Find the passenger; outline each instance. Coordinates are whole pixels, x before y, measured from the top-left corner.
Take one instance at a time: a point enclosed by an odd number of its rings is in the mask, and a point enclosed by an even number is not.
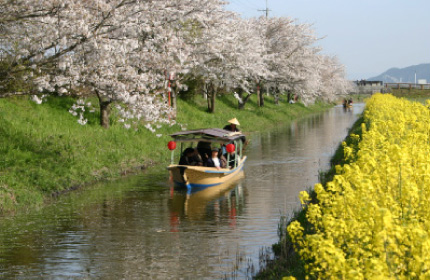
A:
[[[185,150],[182,155],[179,162],[179,165],[201,166],[203,165],[203,164],[202,160],[196,149],[190,147],[186,149]]]
[[[218,153],[218,155],[220,162],[220,167],[223,168],[227,168],[227,160],[226,158],[221,151],[221,149]]]
[[[197,148],[198,152],[201,157],[202,161],[203,161],[203,165],[205,165],[207,161],[211,156],[211,144],[208,142],[200,141],[199,143],[198,141]]]
[[[186,148],[183,153],[180,159],[179,164],[180,165],[191,165],[191,159],[194,153],[194,149],[192,148]]]
[[[345,98],[343,101],[343,107],[346,108],[348,103],[347,99]]]
[[[219,150],[218,148],[213,148],[211,152],[211,156],[207,161],[207,167],[214,167],[219,170],[221,168],[221,164],[220,160],[218,156]]]
[[[191,165],[196,166],[203,166],[203,162],[201,157],[197,150],[198,149],[193,149],[193,152],[191,156],[190,161]]]

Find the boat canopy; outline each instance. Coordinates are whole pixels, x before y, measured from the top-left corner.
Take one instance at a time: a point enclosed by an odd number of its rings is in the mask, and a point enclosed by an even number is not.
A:
[[[218,128],[209,128],[205,129],[199,129],[187,131],[183,131],[175,133],[170,135],[176,142],[194,142],[198,141],[207,142],[216,142],[225,143],[234,141],[240,139],[244,139],[245,135],[240,132],[233,132],[226,130]]]

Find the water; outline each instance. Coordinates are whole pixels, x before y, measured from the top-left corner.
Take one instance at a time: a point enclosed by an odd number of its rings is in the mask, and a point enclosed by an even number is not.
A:
[[[170,186],[165,168],[152,169],[143,174],[113,182],[100,184],[64,196],[45,208],[28,214],[0,219],[0,278],[5,279],[222,279],[226,278],[249,279],[258,269],[260,251],[278,241],[277,230],[281,216],[290,216],[299,206],[298,193],[318,182],[318,173],[328,169],[330,158],[364,108],[362,104],[355,104],[351,111],[345,112],[342,107],[336,107],[325,113],[280,126],[276,130],[263,132],[253,138],[247,150],[248,159],[244,169],[244,178],[222,189],[209,189],[189,195]]]

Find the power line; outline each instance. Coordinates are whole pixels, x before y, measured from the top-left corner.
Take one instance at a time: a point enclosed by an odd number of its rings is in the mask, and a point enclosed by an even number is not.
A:
[[[251,3],[247,3],[239,0],[229,0],[230,4],[236,5],[238,7],[246,9],[251,11],[252,10],[257,10],[258,8],[257,6]]]
[[[269,15],[269,11],[272,11],[268,9],[268,0],[266,0],[266,9],[262,10],[261,9],[257,11],[261,11],[265,12],[266,17],[267,19]]]
[[[245,6],[245,8],[250,9],[258,9],[258,6],[253,3],[254,2],[250,2],[239,0],[231,0],[228,2],[233,3],[239,6]]]

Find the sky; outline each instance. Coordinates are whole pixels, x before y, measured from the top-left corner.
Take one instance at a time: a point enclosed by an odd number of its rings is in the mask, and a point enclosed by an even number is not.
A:
[[[317,36],[322,39],[316,44],[323,49],[321,53],[332,56],[336,56],[345,67],[348,79],[353,80],[367,79],[378,75],[393,67],[401,68],[430,62],[430,0],[278,0],[267,0],[268,13],[269,17],[289,17],[294,19],[299,23],[306,23],[311,24]],[[266,0],[228,0],[227,9],[241,14],[243,18],[264,16],[266,7]]]

